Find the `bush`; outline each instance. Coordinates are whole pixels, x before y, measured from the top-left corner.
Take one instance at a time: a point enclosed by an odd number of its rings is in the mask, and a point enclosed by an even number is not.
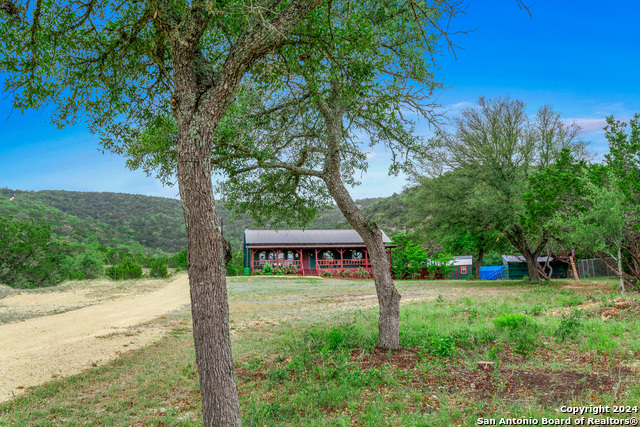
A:
[[[514,352],[525,355],[531,352],[536,348],[538,339],[538,330],[537,325],[530,316],[519,313],[503,313],[492,320],[497,329],[507,331],[509,339],[517,343]]]
[[[578,332],[582,325],[580,318],[582,314],[579,310],[574,310],[567,316],[563,317],[554,335],[558,342],[564,342],[568,338],[573,339],[577,336]]]
[[[242,251],[237,251],[232,254],[232,258],[229,263],[226,264],[226,276],[238,276],[243,274],[243,255]]]
[[[186,270],[188,267],[188,253],[187,249],[185,249],[180,252],[175,254],[174,254],[170,261],[171,265],[177,268],[182,268],[180,269]]]
[[[106,272],[106,275],[114,280],[119,280],[134,279],[142,277],[142,266],[136,263],[130,258],[125,258],[120,264],[109,267]]]
[[[370,272],[362,267],[359,267],[355,272],[355,276],[359,278],[369,278],[370,276]]]
[[[166,264],[165,265],[161,259],[155,259],[151,261],[149,276],[156,278],[164,278],[168,276],[168,270]]]
[[[58,284],[63,279],[58,270],[59,256],[51,250],[50,240],[51,232],[50,226],[43,221],[37,222],[32,219],[23,222],[10,217],[0,217],[0,282],[13,287],[31,288]]]

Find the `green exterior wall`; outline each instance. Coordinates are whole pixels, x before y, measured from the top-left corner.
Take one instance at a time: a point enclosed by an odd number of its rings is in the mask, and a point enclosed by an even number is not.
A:
[[[509,262],[503,261],[503,280],[522,280],[524,276],[529,276],[528,268],[526,262]],[[553,261],[549,264],[553,267],[552,274],[552,278],[566,278],[567,276],[568,267],[565,263],[558,261]],[[546,270],[547,274],[549,273],[549,269]],[[540,266],[544,265],[542,262]]]
[[[464,280],[472,276],[472,266],[466,266],[467,268],[467,273],[462,275],[461,271],[461,267],[466,267],[464,266],[455,266],[454,271],[449,275],[448,279],[451,280]]]

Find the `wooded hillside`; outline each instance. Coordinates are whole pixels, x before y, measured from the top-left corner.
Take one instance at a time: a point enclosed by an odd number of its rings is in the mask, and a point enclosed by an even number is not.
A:
[[[121,193],[58,191],[47,190],[34,192],[1,188],[0,193],[0,217],[11,216],[21,220],[31,218],[45,221],[51,225],[53,239],[85,244],[95,242],[108,247],[124,245],[142,250],[162,251],[168,253],[179,252],[187,246],[184,223],[180,201],[175,199]],[[405,229],[407,215],[406,192],[385,198],[358,199],[358,203],[390,236]],[[230,221],[229,212],[218,204],[218,213],[223,222],[224,234],[236,250],[240,249],[245,228],[253,226],[249,219],[238,219]],[[321,215],[309,228],[314,229],[342,229],[350,227],[339,210],[335,208]]]

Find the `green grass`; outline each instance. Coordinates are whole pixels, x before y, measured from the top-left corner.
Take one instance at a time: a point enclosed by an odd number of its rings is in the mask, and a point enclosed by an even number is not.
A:
[[[640,380],[636,368],[640,359],[639,306],[621,310],[619,317],[604,320],[599,313],[619,296],[608,286],[563,287],[569,282],[555,282],[551,285],[485,282],[431,282],[401,281],[397,284],[406,301],[401,310],[401,343],[406,349],[392,352],[374,350],[377,334],[377,311],[370,281],[269,278],[234,278],[229,281],[231,324],[239,394],[244,426],[432,426],[477,425],[477,418],[533,417],[558,418],[559,405],[637,405],[640,401]],[[183,325],[157,343],[79,375],[46,384],[0,406],[0,425],[149,425],[182,426],[201,425],[198,384],[189,319],[184,316]],[[478,370],[477,361],[494,361],[494,370]]]

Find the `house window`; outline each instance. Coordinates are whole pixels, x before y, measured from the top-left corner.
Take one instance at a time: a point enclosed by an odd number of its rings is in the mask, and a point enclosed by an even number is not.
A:
[[[259,260],[265,260],[266,258],[266,252],[264,251],[259,253]]]
[[[460,269],[460,274],[467,274],[467,266],[461,266]]]
[[[283,252],[279,252],[278,255],[278,259],[280,260],[284,260],[285,258],[285,253]]]
[[[352,259],[363,259],[363,253],[360,251],[353,251],[352,254]]]
[[[294,259],[294,255],[292,251],[288,251],[287,254],[287,260],[292,260]]]
[[[276,259],[276,255],[275,252],[269,252],[268,256],[269,258],[269,260],[274,260]]]
[[[323,259],[326,260],[333,260],[334,258],[333,252],[327,251],[323,253]]]

